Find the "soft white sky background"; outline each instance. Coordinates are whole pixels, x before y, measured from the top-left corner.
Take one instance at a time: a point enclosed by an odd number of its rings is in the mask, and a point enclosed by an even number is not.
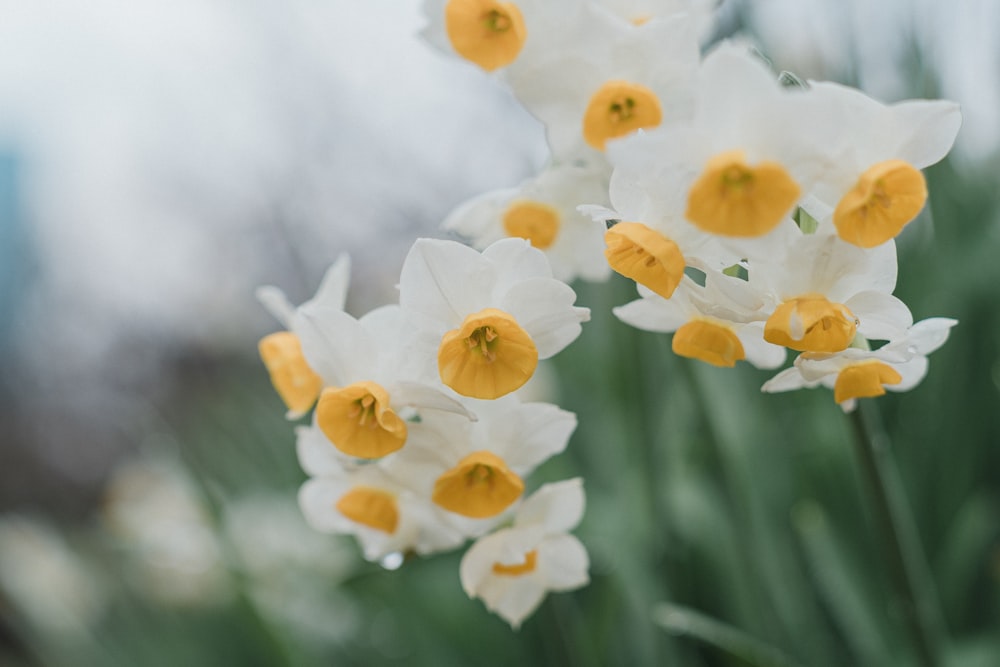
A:
[[[493,82],[476,69],[433,52],[415,34],[421,24],[418,0],[98,0],[0,0],[0,153],[13,155],[19,167],[21,225],[38,271],[15,312],[0,315],[14,320],[13,364],[23,411],[35,406],[43,416],[58,406],[62,420],[39,420],[30,436],[32,449],[55,473],[83,482],[99,478],[126,434],[141,432],[146,389],[154,388],[165,353],[187,346],[252,354],[257,337],[275,327],[252,298],[253,287],[266,281],[282,285],[296,301],[308,297],[328,263],[343,249],[358,257],[352,303],[365,309],[389,299],[403,255],[415,237],[430,234],[453,205],[484,190],[511,185],[532,173],[545,160],[541,129]],[[944,96],[961,101],[966,119],[958,150],[968,168],[996,152],[1000,136],[999,2],[987,1],[753,0],[752,22],[775,65],[816,79],[846,77],[852,57],[860,58],[859,81],[870,94],[890,102],[908,94],[899,76],[910,53],[905,35],[912,30],[921,38],[926,62],[939,69]],[[119,436],[74,442],[80,421],[98,416]]]

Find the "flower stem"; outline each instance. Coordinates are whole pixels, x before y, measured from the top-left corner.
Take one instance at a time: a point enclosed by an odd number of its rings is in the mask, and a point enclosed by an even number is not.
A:
[[[903,492],[890,450],[888,437],[881,428],[873,423],[878,415],[866,417],[861,405],[850,414],[858,462],[874,511],[877,531],[881,538],[898,604],[921,667],[937,667],[940,663],[938,644],[943,633],[941,620],[930,600],[932,595],[926,571],[926,561]]]
[[[753,667],[799,667],[797,663],[777,649],[723,622],[686,607],[662,602],[653,609],[654,621],[667,631],[680,635],[687,635],[700,640],[742,660]]]

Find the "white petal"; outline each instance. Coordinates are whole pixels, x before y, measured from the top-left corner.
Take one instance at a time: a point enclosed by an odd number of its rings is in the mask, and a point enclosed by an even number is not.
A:
[[[774,393],[795,390],[815,385],[807,382],[797,367],[793,366],[782,371],[764,383],[761,389],[762,392],[769,393]]]
[[[559,534],[546,539],[538,546],[538,567],[548,589],[554,591],[570,591],[585,585],[589,582],[589,559],[586,549],[576,537],[566,534]]]
[[[902,301],[890,294],[872,291],[868,291],[857,294],[843,303],[855,316],[859,321],[858,332],[869,339],[878,340],[891,340],[904,335],[912,323],[912,315],[907,307]]]
[[[329,268],[326,272],[314,297],[305,303],[341,310],[344,310],[350,279],[351,262],[348,253],[342,253]]]
[[[590,309],[572,306],[576,298],[575,292],[566,284],[550,278],[531,278],[512,285],[498,305],[500,309],[511,314],[532,339],[538,351],[539,359],[546,359],[559,352],[576,339],[582,331],[581,323],[590,319]]]
[[[938,317],[922,320],[913,325],[907,335],[907,344],[914,347],[919,354],[927,355],[941,347],[948,340],[950,329],[958,323],[956,319]]]
[[[279,321],[286,329],[290,329],[294,315],[295,309],[281,289],[274,286],[262,286],[257,289],[255,293],[257,299],[273,317]]]
[[[546,534],[570,531],[577,526],[583,517],[585,501],[581,477],[544,485],[523,502],[516,514],[515,525],[539,524],[544,526]]]
[[[442,229],[452,231],[468,239],[473,247],[481,249],[506,236],[503,226],[502,218],[505,211],[518,192],[518,189],[508,188],[485,193],[465,202],[451,212],[442,224]]]
[[[472,421],[477,419],[476,415],[458,400],[448,395],[440,389],[419,383],[402,381],[394,383],[391,387],[387,388],[393,405],[406,406],[422,409],[439,410],[461,415]]]
[[[494,264],[485,259],[475,250],[457,242],[428,239],[418,239],[411,248],[403,264],[400,279],[400,306],[410,314],[418,326],[442,333],[459,326],[467,315],[477,312],[490,305],[490,294],[497,277]]]
[[[892,365],[900,374],[902,379],[900,383],[893,385],[885,385],[886,389],[899,392],[903,391],[907,391],[918,385],[926,375],[928,371],[929,363],[926,356],[918,356],[907,362]]]
[[[500,299],[514,285],[525,280],[535,278],[551,278],[552,274],[548,259],[543,252],[533,247],[528,240],[520,238],[505,238],[493,243],[482,252],[483,258],[494,264],[497,278],[492,291],[494,299]]]
[[[298,335],[307,364],[323,378],[325,385],[340,387],[365,378],[359,377],[374,365],[375,356],[367,334],[359,322],[342,310],[312,306],[304,306],[299,308],[293,321],[292,331]]]
[[[347,465],[349,461],[336,448],[319,428],[315,426],[299,427],[296,430],[296,447],[299,463],[303,470],[309,475],[314,477],[346,475],[348,470]]]
[[[743,346],[747,361],[757,368],[764,369],[772,369],[781,366],[785,361],[788,352],[784,347],[767,342],[763,339],[764,322],[755,322],[746,325],[735,327],[734,331],[741,342]]]
[[[563,451],[577,424],[576,415],[547,403],[526,403],[517,405],[512,409],[489,419],[487,424],[490,449],[500,454],[511,468],[524,475],[549,458]]]
[[[961,111],[958,104],[944,100],[910,100],[891,106],[898,144],[897,158],[905,160],[918,169],[922,169],[939,161],[950,151],[962,123]]]

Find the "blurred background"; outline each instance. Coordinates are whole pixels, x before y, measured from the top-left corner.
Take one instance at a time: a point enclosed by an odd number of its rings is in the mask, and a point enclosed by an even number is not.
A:
[[[667,338],[627,329],[609,311],[633,297],[626,281],[576,287],[595,317],[578,342],[554,361],[555,400],[582,418],[568,451],[539,470],[532,482],[583,475],[589,510],[578,534],[591,552],[593,584],[580,592],[551,596],[517,634],[461,593],[457,553],[389,569],[363,562],[353,541],[312,533],[298,515],[294,436],[255,352],[258,338],[279,328],[252,296],[258,284],[279,284],[296,304],[312,295],[327,265],[343,250],[355,259],[348,308],[355,315],[395,299],[394,282],[412,240],[433,234],[450,209],[476,193],[513,185],[536,172],[547,158],[541,127],[493,80],[421,42],[420,0],[245,0],[118,1],[0,0],[0,580],[0,665],[636,664],[745,665],[709,643],[657,625],[654,604],[669,600],[739,627],[806,665],[908,664],[906,641],[855,467],[849,426],[825,391],[764,397],[757,389],[768,376],[748,368],[722,372],[672,356]],[[926,554],[947,665],[1000,665],[1000,189],[1000,3],[727,0],[720,8],[716,38],[742,34],[758,42],[777,70],[856,85],[881,101],[943,96],[961,103],[965,122],[951,157],[927,171],[931,206],[900,238],[900,295],[918,319],[941,315],[961,321],[918,390],[877,401]]]

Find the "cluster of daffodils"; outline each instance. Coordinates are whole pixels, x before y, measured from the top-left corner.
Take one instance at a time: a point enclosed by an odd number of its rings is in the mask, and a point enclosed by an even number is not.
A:
[[[590,312],[574,305],[573,279],[604,280],[614,271],[636,281],[640,298],[615,310],[616,317],[638,328],[671,334],[675,353],[726,368],[744,360],[760,368],[779,369],[791,348],[800,354],[792,365],[764,385],[765,392],[826,385],[846,411],[860,398],[913,387],[927,372],[927,354],[943,344],[954,321],[939,317],[915,323],[907,306],[893,295],[897,271],[894,237],[924,208],[927,192],[921,169],[943,158],[961,125],[956,104],[915,100],[887,106],[834,83],[783,84],[755,54],[730,42],[701,55],[700,43],[712,26],[713,0],[426,0],[426,39],[442,51],[491,73],[544,125],[552,159],[543,171],[515,188],[484,194],[458,207],[442,225],[469,243],[418,239],[403,264],[398,301],[357,319],[343,311],[349,267],[344,257],[332,266],[315,298],[294,308],[277,288],[262,288],[260,298],[287,330],[261,340],[261,355],[292,419],[312,414],[311,425],[298,428],[298,456],[310,479],[300,491],[300,505],[313,527],[357,536],[366,558],[393,565],[405,554],[429,555],[474,540],[459,568],[462,586],[517,627],[549,590],[569,590],[587,583],[588,553],[570,532],[581,519],[584,501],[580,479],[545,485],[525,498],[525,478],[543,461],[564,449],[576,423],[575,416],[551,404],[524,402],[522,389],[542,361],[572,343]]]
[[[393,567],[409,554],[426,555],[456,548],[475,538],[461,564],[461,586],[516,627],[541,602],[547,591],[571,590],[588,582],[588,555],[580,542],[569,533],[582,519],[584,496],[580,479],[544,485],[525,498],[525,480],[538,465],[563,450],[576,426],[576,417],[552,404],[524,401],[520,395],[541,361],[557,353],[577,337],[590,311],[573,305],[577,295],[565,283],[553,278],[546,256],[522,239],[502,239],[480,252],[456,242],[422,239],[415,242],[404,263],[399,282],[399,303],[380,307],[357,319],[343,311],[350,267],[346,255],[332,265],[314,298],[295,308],[276,287],[261,288],[259,298],[287,330],[266,336],[258,347],[274,385],[294,419],[312,412],[312,425],[297,428],[299,462],[310,477],[300,491],[300,505],[310,524],[321,531],[355,535],[366,558]]]
[[[776,369],[785,364],[788,348],[799,353],[793,364],[763,386],[768,393],[824,384],[846,411],[859,399],[914,387],[927,372],[927,355],[945,342],[954,319],[934,318],[915,323],[908,307],[893,295],[898,270],[894,239],[924,208],[928,193],[921,170],[945,157],[962,123],[958,107],[952,102],[919,100],[884,105],[842,85],[775,76],[760,57],[734,43],[719,43],[702,58],[700,44],[712,24],[713,2],[694,0],[426,0],[426,38],[439,49],[494,74],[545,127],[552,159],[542,173],[515,188],[481,196],[456,209],[443,224],[478,248],[505,236],[522,237],[547,254],[558,277],[599,280],[613,270],[637,282],[639,299],[614,310],[620,320],[644,330],[671,333],[674,353],[726,368],[744,360],[759,368]]]

